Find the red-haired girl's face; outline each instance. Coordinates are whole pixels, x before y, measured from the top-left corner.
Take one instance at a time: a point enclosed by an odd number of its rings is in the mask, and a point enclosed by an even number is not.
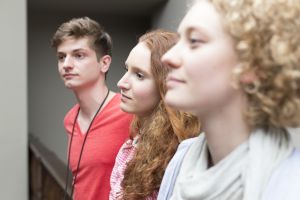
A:
[[[155,84],[154,78],[151,71],[151,53],[149,48],[143,43],[138,43],[131,51],[125,63],[126,72],[122,78],[118,81],[118,86],[121,90],[122,97],[120,106],[122,110],[126,112],[135,114],[140,117],[144,117],[152,113],[153,110],[157,105],[160,99],[159,95],[158,90]]]

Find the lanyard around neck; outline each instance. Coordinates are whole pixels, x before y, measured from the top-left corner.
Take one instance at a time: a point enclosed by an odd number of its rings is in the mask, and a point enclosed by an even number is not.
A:
[[[103,106],[108,96],[110,91],[108,90],[106,95],[105,97],[98,108],[93,118],[90,123],[86,133],[84,139],[81,149],[78,162],[77,165],[75,172],[74,170],[75,176],[72,183],[71,194],[71,199],[73,195],[74,186],[76,183],[77,176],[80,165],[81,160],[83,151],[87,137],[94,120],[99,112]],[[80,107],[79,107],[76,115],[74,120],[72,129],[71,136],[68,153],[67,171],[66,179],[65,192],[64,199],[66,200],[67,198],[67,190],[69,174],[69,170],[68,170],[70,162],[70,157],[72,141],[74,133],[76,121],[77,121],[80,109]]]

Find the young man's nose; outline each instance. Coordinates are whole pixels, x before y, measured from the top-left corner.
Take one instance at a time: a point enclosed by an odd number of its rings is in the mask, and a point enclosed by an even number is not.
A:
[[[74,65],[72,58],[70,56],[66,56],[63,62],[63,68],[67,70],[73,68],[73,63]]]

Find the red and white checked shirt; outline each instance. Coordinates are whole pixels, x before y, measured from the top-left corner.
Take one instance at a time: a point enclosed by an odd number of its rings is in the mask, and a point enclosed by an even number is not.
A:
[[[122,200],[122,190],[121,183],[124,177],[124,172],[127,166],[127,164],[133,157],[137,148],[138,136],[137,136],[132,140],[133,139],[128,139],[121,147],[117,155],[114,167],[113,168],[111,176],[110,181],[111,190],[109,196],[109,200]],[[158,192],[154,192],[153,195],[152,195],[148,197],[144,199],[146,200],[156,200],[157,198]]]

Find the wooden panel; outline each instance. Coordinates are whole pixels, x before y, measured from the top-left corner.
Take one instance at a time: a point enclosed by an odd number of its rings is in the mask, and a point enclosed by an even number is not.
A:
[[[62,162],[51,152],[46,148],[37,140],[31,136],[29,138],[29,190],[30,200],[64,200],[65,175],[66,165]],[[70,184],[67,191],[70,192]],[[71,183],[71,175],[70,177],[69,183]],[[68,195],[68,200],[72,199]]]

